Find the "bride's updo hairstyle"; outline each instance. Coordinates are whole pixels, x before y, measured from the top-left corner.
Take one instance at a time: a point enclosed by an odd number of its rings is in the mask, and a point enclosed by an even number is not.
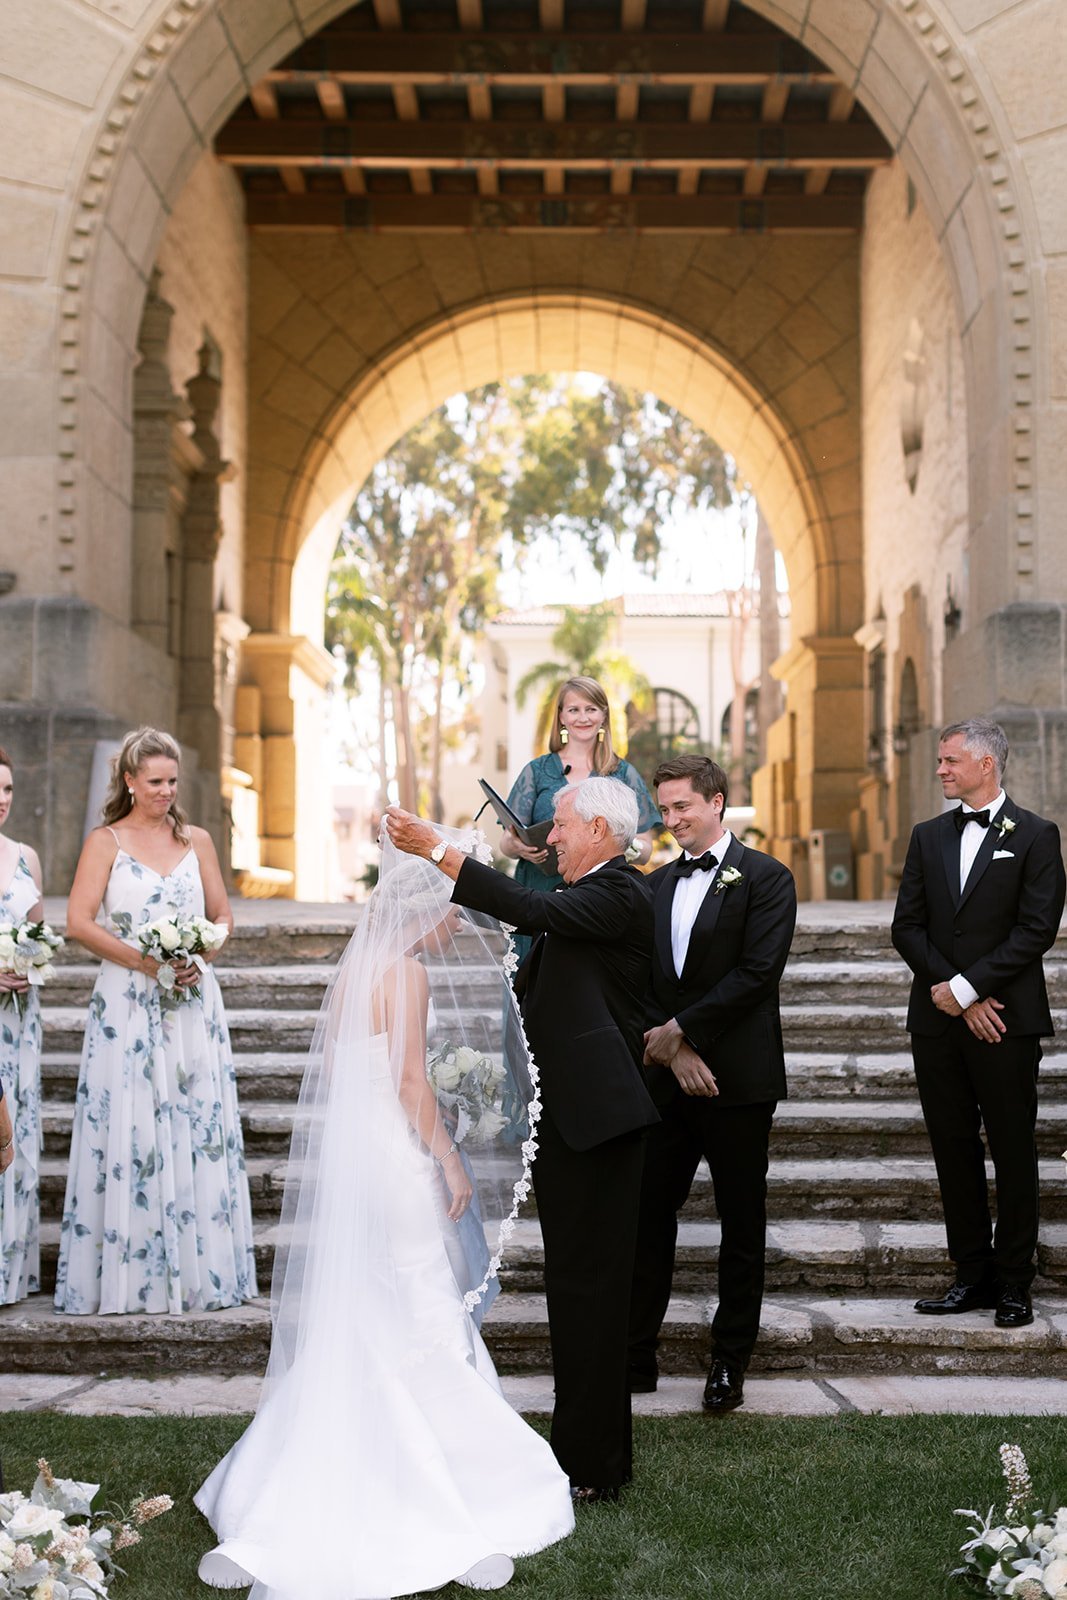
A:
[[[181,750],[176,740],[166,732],[144,726],[127,734],[118,753],[111,762],[111,777],[102,810],[103,823],[110,826],[129,816],[133,806],[132,797],[126,783],[126,776],[135,777],[150,758],[163,757],[181,765]],[[187,818],[175,800],[168,809],[168,814],[176,840],[187,845],[189,841]]]

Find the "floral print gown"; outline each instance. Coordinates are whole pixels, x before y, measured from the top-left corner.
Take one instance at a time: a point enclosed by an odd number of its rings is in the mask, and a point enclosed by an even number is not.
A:
[[[218,983],[210,965],[198,982],[202,998],[170,1003],[154,979],[104,960],[91,997],[76,1096],[55,1298],[57,1309],[71,1313],[176,1312],[230,1307],[256,1296],[251,1211],[230,1042]],[[119,848],[104,897],[105,927],[136,949],[140,927],[166,914],[204,915],[204,893],[194,849],[165,877]]]
[[[0,1008],[0,1075],[14,1125],[15,1154],[13,1162],[0,1177],[0,1303],[12,1303],[39,1290],[39,1213],[38,1178],[41,1141],[40,1108],[40,1066],[42,1035],[39,989],[33,988],[23,996],[23,1015],[10,1003]],[[0,921],[20,923],[41,898],[20,846],[17,865],[9,887],[0,895]]]

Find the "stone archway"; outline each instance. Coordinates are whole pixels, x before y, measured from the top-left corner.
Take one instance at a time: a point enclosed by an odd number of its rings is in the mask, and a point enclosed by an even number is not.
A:
[[[11,304],[32,331],[12,356],[19,413],[10,477],[27,509],[15,537],[32,528],[24,582],[45,602],[80,612],[65,680],[54,685],[57,705],[76,705],[68,685],[100,681],[102,720],[121,715],[149,674],[101,671],[102,658],[127,625],[121,606],[128,585],[131,433],[128,390],[143,302],[162,230],[193,167],[226,117],[264,70],[345,7],[345,0],[264,0],[253,9],[232,0],[151,0],[120,18],[81,19],[79,37],[58,35],[46,60],[13,69],[37,93],[41,74],[60,74],[79,113],[41,156],[61,168],[61,203],[23,196],[9,234],[9,269],[19,281]],[[751,7],[830,62],[890,139],[923,201],[943,252],[963,342],[969,459],[969,573],[962,630],[946,655],[945,712],[1019,696],[1040,718],[1061,708],[1044,675],[1025,671],[1025,653],[1002,647],[1036,593],[1052,601],[1043,624],[1061,627],[1067,580],[1064,498],[1054,492],[1064,437],[1062,336],[1049,308],[1063,295],[1063,240],[1055,222],[1052,94],[1030,94],[1020,79],[1020,50],[1036,75],[1051,71],[1054,53],[1030,49],[1029,40],[1054,23],[1054,7],[1032,0],[1022,7],[1038,30],[1019,29],[1019,5],[993,4],[974,16],[954,0],[874,0],[860,7],[842,0],[751,0]],[[1039,331],[1055,348],[1047,371],[1033,356]],[[833,649],[848,661],[843,612]],[[848,613],[863,614],[859,571]],[[54,458],[40,452],[44,437],[56,437]],[[39,354],[54,331],[56,359]],[[794,662],[797,693],[806,675]],[[1010,684],[997,676],[1008,660]]]
[[[790,575],[795,646],[781,664],[791,715],[776,737],[777,756],[762,780],[765,831],[773,848],[803,873],[801,841],[815,824],[844,827],[858,770],[862,719],[860,654],[850,634],[859,621],[860,549],[853,518],[828,511],[822,478],[809,457],[809,435],[834,457],[830,488],[855,477],[855,420],[846,409],[834,418],[813,417],[807,428],[788,417],[715,348],[681,327],[640,307],[591,295],[544,294],[534,297],[515,295],[470,307],[424,329],[377,361],[309,432],[304,456],[294,460],[276,515],[248,551],[253,620],[259,629],[244,645],[250,678],[278,698],[287,672],[295,708],[291,718],[238,728],[238,745],[252,752],[248,765],[274,774],[266,805],[265,853],[273,865],[289,864],[306,878],[316,870],[309,859],[301,866],[301,843],[322,837],[310,814],[324,788],[314,754],[320,739],[314,692],[318,671],[308,640],[321,641],[323,594],[339,531],[359,485],[399,436],[455,391],[531,371],[587,369],[655,393],[690,416],[737,460],[741,475],[753,484]],[[790,810],[774,808],[772,796],[785,793],[787,769]],[[269,465],[273,485],[280,481],[280,460]]]

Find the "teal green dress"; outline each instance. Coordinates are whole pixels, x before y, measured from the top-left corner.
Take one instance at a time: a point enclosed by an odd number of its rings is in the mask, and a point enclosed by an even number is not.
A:
[[[554,813],[555,797],[567,784],[560,753],[550,752],[529,762],[516,779],[508,797],[508,804],[525,826],[552,820]],[[622,758],[609,777],[627,784],[637,798],[639,810],[638,832],[645,832],[662,825],[662,821],[644,781],[633,766]],[[519,858],[516,863],[515,881],[528,888],[550,892],[561,886],[564,880],[557,874],[547,875],[531,862]],[[516,935],[515,946],[520,962],[524,959],[532,942],[528,937]]]

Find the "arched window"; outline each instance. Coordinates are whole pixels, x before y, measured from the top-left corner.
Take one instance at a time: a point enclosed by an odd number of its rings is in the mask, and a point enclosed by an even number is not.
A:
[[[632,703],[627,707],[628,739],[627,759],[637,768],[649,784],[658,764],[671,757],[700,747],[700,729],[699,714],[693,702],[677,690],[657,686],[652,692],[650,701],[645,710],[639,710]]]

